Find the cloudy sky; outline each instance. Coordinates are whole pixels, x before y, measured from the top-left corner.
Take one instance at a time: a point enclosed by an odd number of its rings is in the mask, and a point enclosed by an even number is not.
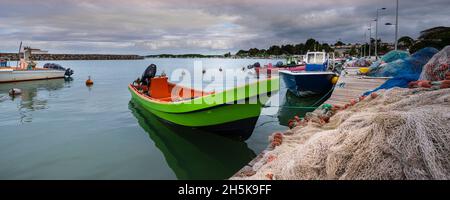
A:
[[[218,1],[206,0],[89,0],[0,0],[0,52],[16,52],[20,41],[30,46],[47,50],[53,53],[130,53],[142,55],[164,53],[201,53],[210,54],[221,53],[254,47],[265,48],[273,44],[300,43],[312,37],[324,42],[333,43],[340,39],[346,42],[362,42],[370,22],[375,17],[377,8],[385,7],[388,9],[380,12],[380,20],[379,35],[382,40],[394,41],[394,26],[383,26],[387,22],[395,22],[395,0],[222,0]],[[418,36],[420,31],[435,26],[450,26],[450,0],[400,0],[400,35],[408,35],[414,38]]]

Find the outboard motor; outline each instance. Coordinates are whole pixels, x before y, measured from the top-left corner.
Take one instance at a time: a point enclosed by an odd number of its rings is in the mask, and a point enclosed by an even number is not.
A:
[[[256,63],[252,65],[256,68],[260,68],[261,66],[259,62],[256,62]]]
[[[149,65],[143,73],[141,79],[143,85],[149,85],[150,81],[150,79],[155,77],[157,69],[156,65],[154,64],[150,64],[152,65]]]
[[[69,68],[65,70],[65,72],[64,76],[69,77],[72,75],[73,75],[74,71]]]
[[[258,62],[257,62],[252,65],[248,65],[247,67],[248,69],[259,68],[260,67],[260,63]]]
[[[275,66],[278,67],[282,67],[284,65],[282,61],[278,61]]]

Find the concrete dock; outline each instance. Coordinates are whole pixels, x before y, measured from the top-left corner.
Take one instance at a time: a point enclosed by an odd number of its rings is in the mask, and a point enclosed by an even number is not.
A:
[[[385,77],[377,78],[370,77],[358,75],[359,68],[347,68],[342,72],[331,96],[324,104],[330,104],[334,105],[343,106],[348,103],[352,99],[358,98],[364,93],[368,91],[372,90],[378,87],[384,83],[384,82],[390,78]]]

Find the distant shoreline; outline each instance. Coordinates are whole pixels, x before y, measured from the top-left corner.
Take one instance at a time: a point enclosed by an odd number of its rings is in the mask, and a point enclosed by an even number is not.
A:
[[[134,55],[125,55],[105,54],[32,54],[31,57],[32,60],[40,61],[45,60],[141,60],[145,58],[144,56]],[[18,59],[18,54],[16,53],[0,53],[0,58],[9,60],[10,61],[17,61]]]
[[[203,59],[201,58],[224,59],[284,59],[288,57],[283,55],[279,56],[239,56],[233,55],[229,56],[217,55],[211,55],[191,54],[175,55],[171,54],[151,55],[144,56],[136,55],[101,54],[32,54],[31,59],[36,61],[67,60],[139,60],[151,58],[155,59],[165,59],[169,58],[174,59],[189,59],[196,58]],[[5,59],[9,61],[18,61],[18,53],[0,53],[0,59]]]
[[[284,59],[290,56],[286,55],[282,55],[276,56],[275,55],[269,56],[245,56],[231,55],[227,56],[223,55],[212,55],[192,54],[182,54],[178,55],[172,54],[161,54],[157,55],[148,55],[143,57],[148,58],[211,58],[230,59]]]

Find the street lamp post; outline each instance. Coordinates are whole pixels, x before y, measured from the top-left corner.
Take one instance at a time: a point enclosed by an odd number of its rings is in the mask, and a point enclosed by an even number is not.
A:
[[[395,50],[397,50],[397,34],[395,37],[395,43],[394,41],[395,45]],[[385,25],[390,26],[396,26],[396,24],[389,23],[385,23]]]
[[[395,25],[395,50],[398,50],[398,28],[399,30],[398,26],[399,28],[398,24],[398,20],[399,0],[396,0],[396,21],[395,19],[396,23],[394,24],[390,23],[386,23],[385,25],[389,25],[390,26]]]
[[[369,32],[369,50],[368,55],[370,60],[371,54],[371,38],[372,40],[371,35],[372,37],[371,32],[372,34],[371,29],[372,31],[371,25],[372,23],[369,24],[369,30],[368,28]]]
[[[366,55],[365,43],[367,42],[367,31],[365,31],[364,34],[364,40],[363,44],[364,42],[363,47],[363,57],[367,56]]]
[[[396,23],[395,38],[395,50],[397,50],[398,46],[398,16],[399,4],[399,0],[396,0],[396,21],[395,25]]]
[[[376,22],[375,37],[375,56],[377,60],[378,58],[378,27],[379,15],[379,11],[382,10],[386,10],[386,8],[378,8],[376,13],[376,17],[375,22]]]

